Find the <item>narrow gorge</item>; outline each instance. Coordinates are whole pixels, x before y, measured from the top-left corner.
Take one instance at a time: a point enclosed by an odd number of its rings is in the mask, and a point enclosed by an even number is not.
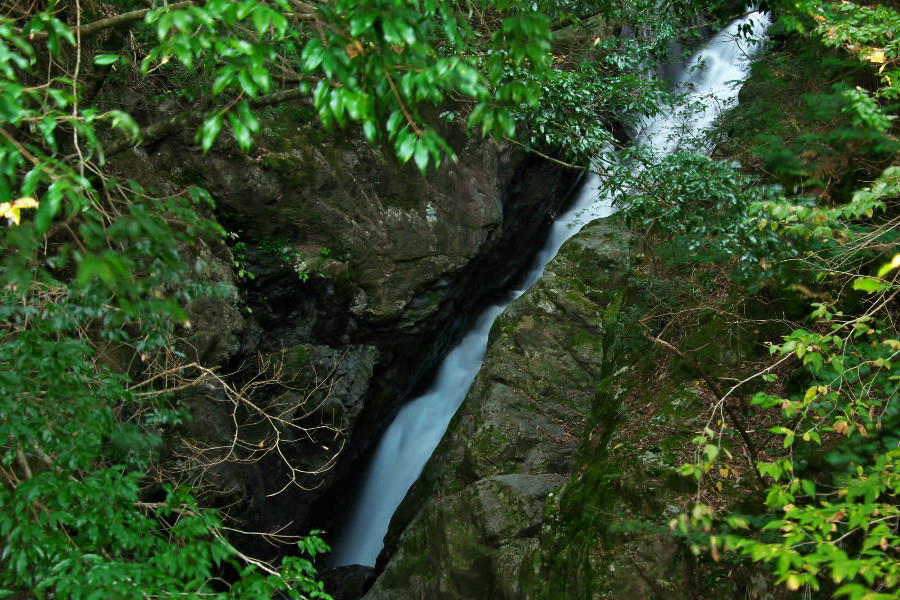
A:
[[[900,96],[900,12],[887,0],[768,0],[749,7],[733,0],[115,0],[0,2],[0,468],[0,598],[143,598],[382,600],[818,599],[889,600],[900,590],[900,375],[900,179],[897,101]]]
[[[335,552],[333,565],[374,565],[391,518],[411,486],[415,485],[389,535],[392,544],[382,574],[365,598],[530,598],[563,593],[566,585],[552,592],[545,577],[555,576],[541,543],[546,506],[569,480],[578,443],[590,429],[583,429],[599,409],[608,420],[609,408],[598,409],[596,403],[616,400],[596,397],[598,384],[608,373],[606,386],[622,386],[634,357],[609,355],[609,347],[617,345],[612,331],[606,331],[624,308],[632,250],[622,224],[607,219],[613,211],[612,194],[603,188],[601,176],[591,173],[574,201],[557,219],[534,260],[502,302],[487,307],[464,338],[445,358],[430,389],[404,406],[381,440]],[[733,106],[751,60],[762,44],[768,17],[752,12],[714,36],[676,72],[672,85],[687,92],[680,104],[665,108],[662,116],[640,122],[634,143],[661,157],[701,140],[721,111]],[[598,597],[621,593],[621,577],[640,588],[634,572],[626,572],[596,587],[607,590]],[[590,424],[613,432],[614,423],[602,421]],[[673,588],[678,583],[662,580],[663,589]],[[576,584],[596,588],[589,578]],[[567,591],[579,598],[586,588]],[[427,472],[415,483],[424,466]],[[589,293],[575,291],[583,285]]]

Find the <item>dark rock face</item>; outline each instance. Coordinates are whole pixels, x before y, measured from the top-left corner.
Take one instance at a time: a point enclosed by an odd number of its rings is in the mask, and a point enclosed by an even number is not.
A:
[[[259,356],[237,381],[226,378],[212,381],[183,393],[178,402],[191,413],[173,443],[168,469],[193,482],[204,503],[223,509],[242,531],[276,533],[286,536],[301,534],[311,505],[306,499],[316,497],[318,489],[326,489],[334,482],[335,465],[366,399],[378,353],[372,346],[349,346],[338,348],[313,344],[298,344],[277,353]],[[269,558],[278,555],[279,546],[260,536],[236,536],[243,548],[257,556]],[[271,378],[280,383],[261,383]]]
[[[211,293],[194,298],[185,308],[190,324],[190,331],[178,350],[184,353],[190,361],[195,361],[212,367],[226,364],[245,347],[254,344],[256,331],[245,319],[239,307],[240,299],[231,264],[231,255],[225,244],[219,241],[198,240],[193,246],[182,250],[182,255],[186,263],[194,265],[192,276],[193,283],[210,287]]]
[[[342,132],[326,132],[310,121],[307,106],[281,107],[267,115],[259,144],[250,156],[221,147],[204,156],[176,144],[162,144],[144,161],[162,166],[169,180],[201,184],[214,194],[223,226],[236,233],[243,247],[235,258],[256,277],[240,281],[253,320],[264,331],[259,348],[269,353],[297,343],[322,343],[334,346],[358,343],[376,345],[381,353],[380,374],[396,371],[386,379],[384,396],[401,397],[410,383],[429,371],[477,304],[500,289],[527,261],[547,226],[576,184],[580,175],[516,149],[486,140],[469,139],[459,131],[445,131],[460,160],[448,162],[424,177],[411,165],[399,165],[390,149],[376,146]],[[386,413],[373,420],[378,424],[397,407],[395,401],[381,401]],[[242,348],[242,354],[252,353],[256,348]]]
[[[710,402],[702,383],[691,372],[661,369],[652,353],[627,349],[628,324],[636,328],[631,309],[641,306],[640,285],[631,276],[629,238],[615,218],[594,222],[565,244],[556,258],[549,263],[541,280],[509,307],[495,322],[482,370],[431,460],[392,520],[379,566],[381,572],[364,600],[625,599],[643,600],[745,598],[774,600],[784,596],[761,571],[730,566],[712,576],[716,564],[705,557],[698,559],[669,531],[668,522],[688,506],[697,488],[676,471],[684,452],[691,452],[691,437],[706,423]],[[730,325],[719,320],[716,337],[726,336]],[[723,502],[740,500],[725,487]]]
[[[249,286],[259,292],[257,320],[293,320],[306,287],[318,288],[315,274],[325,275],[336,290],[325,302],[342,302],[341,311],[315,311],[345,321],[337,326],[311,322],[292,332],[293,322],[265,328],[272,335],[376,335],[381,332],[410,337],[427,332],[436,311],[454,295],[472,294],[458,276],[465,270],[477,269],[482,282],[508,278],[522,251],[500,256],[505,247],[527,252],[551,212],[558,209],[577,176],[551,164],[487,140],[463,140],[456,149],[459,159],[423,176],[412,166],[398,164],[391,151],[339,132],[324,132],[317,126],[304,123],[304,108],[295,106],[270,115],[260,143],[252,156],[217,150],[195,161],[166,156],[167,146],[159,149],[161,162],[173,165],[173,177],[195,180],[214,193],[226,227],[233,228],[248,245],[258,251],[276,241],[294,265],[314,275],[306,286],[294,281],[281,282],[292,291],[274,289],[271,280]],[[265,280],[279,269],[253,254],[251,267],[260,266]],[[291,294],[296,302],[282,301]]]
[[[536,577],[546,505],[568,481],[585,422],[589,421],[605,359],[606,314],[614,302],[628,266],[628,238],[607,222],[597,222],[569,241],[547,268],[541,280],[508,308],[495,323],[484,364],[467,398],[422,475],[392,521],[385,550],[389,560],[367,599],[406,598],[531,598],[536,590],[524,587]]]
[[[290,477],[282,461],[268,457],[258,462],[207,470],[207,481],[240,521],[256,530],[270,531],[291,524],[283,533],[301,532],[311,504],[328,492],[326,512],[338,510],[351,490],[353,466],[415,385],[432,367],[481,304],[525,266],[555,211],[559,210],[578,181],[578,174],[490,140],[470,140],[460,131],[445,132],[460,159],[423,176],[413,167],[398,164],[390,148],[371,145],[344,132],[327,132],[311,123],[308,106],[281,106],[263,116],[264,131],[251,155],[243,155],[224,143],[203,156],[186,140],[172,140],[119,157],[122,169],[160,189],[195,183],[209,190],[217,204],[217,218],[232,235],[232,248],[196,249],[209,266],[196,276],[208,284],[219,284],[224,292],[188,308],[194,327],[188,354],[206,365],[241,371],[238,379],[251,377],[261,359],[283,363],[283,372],[302,393],[326,379],[330,383],[302,405],[281,393],[259,399],[263,407],[295,402],[295,416],[333,426],[329,440],[319,434],[291,449],[288,462],[301,471],[299,486],[269,498]],[[203,389],[184,400],[195,419],[185,430],[210,444],[227,442],[234,419],[219,389]],[[236,279],[235,270],[254,274]],[[253,430],[264,445],[265,433]],[[334,481],[344,482],[329,493]]]
[[[265,333],[259,348],[270,353],[300,343],[323,343],[338,349],[360,344],[378,348],[374,385],[363,393],[366,406],[353,440],[347,441],[340,461],[328,474],[326,482],[347,480],[333,495],[339,507],[352,491],[354,466],[420,377],[428,373],[483,300],[501,288],[526,262],[554,212],[560,209],[577,180],[577,175],[508,147],[500,148],[490,141],[467,141],[456,149],[460,158],[423,178],[413,167],[398,165],[390,151],[338,135],[325,136],[314,126],[298,126],[285,114],[275,115],[256,157],[220,152],[205,157],[201,183],[210,189],[222,208],[225,223],[240,223],[242,239],[248,240],[250,269],[257,277],[243,285],[256,322]],[[326,484],[294,501],[311,502],[327,489]],[[280,258],[265,253],[265,246],[273,239],[280,245]],[[311,274],[306,282],[299,281],[297,270]],[[335,505],[330,497],[323,511],[332,511]]]
[[[375,572],[374,568],[357,565],[331,568],[320,571],[319,575],[328,593],[336,600],[355,600],[361,597],[370,582],[374,578]]]

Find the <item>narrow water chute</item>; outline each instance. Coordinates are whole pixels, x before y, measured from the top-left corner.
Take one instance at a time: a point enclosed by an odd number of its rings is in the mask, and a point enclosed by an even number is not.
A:
[[[380,441],[369,467],[349,519],[342,531],[330,561],[333,566],[356,564],[374,566],[393,514],[433,453],[478,373],[485,353],[491,325],[506,307],[538,280],[563,243],[592,220],[609,216],[613,211],[611,197],[600,193],[600,177],[591,173],[571,207],[556,219],[546,240],[520,284],[501,302],[485,309],[465,336],[443,359],[431,389],[404,405]],[[670,154],[687,141],[702,137],[722,110],[736,102],[739,85],[748,76],[750,60],[761,44],[741,35],[750,26],[751,36],[760,39],[768,23],[766,15],[755,11],[733,22],[696,53],[682,70],[675,82],[685,93],[684,103],[666,115],[642,121],[637,143],[648,147],[658,156]]]

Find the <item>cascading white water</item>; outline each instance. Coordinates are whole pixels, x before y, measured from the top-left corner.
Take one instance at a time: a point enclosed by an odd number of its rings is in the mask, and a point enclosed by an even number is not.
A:
[[[373,566],[380,551],[392,516],[437,446],[453,416],[463,401],[480,368],[486,350],[489,332],[496,317],[540,278],[546,265],[556,254],[564,242],[592,220],[608,216],[613,212],[611,198],[599,193],[599,176],[592,174],[569,209],[556,219],[546,240],[519,286],[501,302],[485,309],[468,333],[446,356],[440,365],[434,383],[426,393],[404,405],[380,441],[367,473],[349,520],[343,529],[330,562],[333,566],[356,564]],[[760,13],[753,13],[735,21],[709,41],[688,63],[675,83],[683,88],[687,95],[683,106],[673,108],[669,115],[644,121],[637,143],[647,145],[658,155],[668,154],[678,148],[682,140],[699,137],[711,124],[720,111],[736,100],[740,82],[747,78],[750,56],[758,49],[759,44],[749,42],[738,35],[747,24],[751,26],[755,36],[761,37],[767,24],[767,17]],[[683,109],[699,100],[706,103],[700,111]]]
[[[704,136],[720,113],[735,104],[742,84],[749,74],[751,58],[761,49],[764,33],[769,21],[766,13],[754,12],[734,21],[708,41],[699,51],[694,54],[672,84],[686,93],[683,103],[666,116],[644,120],[638,140],[639,144],[650,147],[657,156],[664,156],[684,146],[696,151],[711,151],[710,143]]]

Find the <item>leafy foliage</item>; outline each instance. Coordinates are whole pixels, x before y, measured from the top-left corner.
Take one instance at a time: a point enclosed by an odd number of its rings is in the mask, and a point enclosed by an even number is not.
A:
[[[742,162],[768,173],[793,194],[845,194],[854,183],[848,175],[854,168],[874,172],[899,150],[896,139],[882,125],[889,120],[882,110],[877,117],[870,110],[878,107],[860,86],[867,83],[867,76],[851,58],[795,35],[789,35],[782,45],[773,49],[754,69],[754,75],[742,93],[742,104],[728,117],[723,147],[726,154],[739,157]]]
[[[653,89],[653,81],[633,73],[621,73],[596,63],[583,63],[573,71],[555,70],[541,83],[543,98],[537,107],[524,107],[520,112],[522,121],[528,124],[527,148],[556,148],[570,160],[578,164],[587,164],[600,155],[610,152],[616,143],[611,133],[616,115],[627,114],[653,114],[657,109],[657,102],[661,91]]]
[[[668,41],[679,34],[676,21],[698,11],[698,3],[689,0],[673,2],[666,19],[660,19],[655,3],[636,0],[623,4],[599,0],[571,2],[527,2],[523,0],[481,0],[465,6],[434,1],[392,0],[325,3],[210,0],[204,4],[148,12],[146,22],[154,27],[160,43],[151,49],[140,65],[145,74],[178,62],[186,69],[204,73],[202,80],[211,81],[209,95],[223,99],[221,107],[208,112],[196,139],[208,151],[226,123],[239,146],[246,150],[260,127],[252,108],[284,93],[309,95],[321,122],[327,126],[357,123],[369,141],[389,141],[401,163],[413,160],[421,171],[455,154],[433,123],[432,109],[450,104],[462,105],[468,129],[500,139],[517,137],[517,121],[524,120],[536,129],[529,142],[536,146],[561,147],[570,157],[581,160],[603,149],[594,138],[603,138],[604,122],[615,112],[643,113],[655,111],[658,92],[650,79],[636,75],[650,60],[664,57]],[[584,28],[581,16],[602,16],[608,22],[630,22],[642,35],[623,39],[597,39],[595,53],[572,73],[554,66],[551,26],[570,22]],[[114,60],[111,54],[98,57],[100,65]]]
[[[226,129],[240,149],[247,150],[261,126],[254,109],[308,96],[324,125],[358,124],[369,140],[389,142],[401,163],[413,160],[422,172],[453,152],[431,121],[431,113],[448,105],[466,115],[467,128],[500,138],[517,136],[517,119],[533,120],[530,144],[557,146],[577,160],[590,158],[605,141],[595,125],[615,112],[654,111],[657,89],[628,72],[661,54],[669,39],[678,35],[674,20],[705,3],[670,2],[672,18],[660,19],[657,2],[579,2],[388,0],[308,2],[300,0],[211,0],[161,5],[88,21],[94,3],[47,3],[0,18],[0,212],[7,223],[0,235],[0,343],[0,477],[0,533],[4,544],[0,593],[80,598],[148,595],[268,598],[278,592],[294,597],[327,598],[310,559],[327,549],[314,533],[298,542],[302,556],[288,557],[275,567],[244,555],[228,542],[221,514],[200,507],[190,491],[153,481],[164,427],[179,421],[181,413],[154,385],[147,363],[187,324],[183,303],[211,291],[193,283],[182,250],[201,239],[225,234],[208,216],[212,199],[195,187],[161,193],[112,176],[106,157],[199,123],[195,141],[208,152]],[[596,45],[604,64],[554,70],[551,28],[596,12],[635,23],[637,36]],[[96,80],[141,75],[140,85],[189,104],[184,112],[141,127],[128,112],[96,100]],[[671,203],[655,210],[672,223],[684,212]],[[737,205],[738,191],[725,186],[709,191]],[[127,367],[110,358],[117,349],[133,357]],[[886,124],[859,108],[859,116],[883,128]],[[130,27],[128,49],[115,31]],[[220,575],[225,567],[237,574],[226,582]],[[718,168],[712,163],[697,163],[698,170]],[[685,190],[699,184],[686,178]],[[869,106],[862,96],[853,105]]]
[[[638,107],[640,79],[622,74],[625,59],[567,74],[553,70],[550,26],[616,7],[602,2],[533,3],[522,0],[486,0],[464,4],[403,0],[308,2],[293,0],[211,0],[101,15],[93,2],[35,5],[0,18],[0,213],[7,224],[0,233],[0,311],[4,324],[0,332],[0,452],[0,535],[4,540],[1,593],[80,598],[155,595],[234,597],[327,597],[310,560],[327,549],[314,534],[300,540],[301,556],[287,557],[276,567],[244,555],[229,543],[221,515],[200,506],[190,490],[165,485],[157,464],[165,430],[184,416],[156,384],[150,366],[156,353],[171,349],[174,336],[188,327],[183,303],[216,291],[193,282],[183,251],[201,239],[220,239],[225,232],[209,218],[211,197],[196,187],[159,192],[113,176],[106,157],[197,124],[196,142],[208,152],[225,129],[240,149],[247,150],[261,127],[256,108],[308,96],[325,126],[358,124],[368,139],[389,141],[401,163],[413,160],[422,172],[454,152],[430,122],[434,108],[452,106],[464,113],[469,129],[499,138],[517,135],[516,118],[528,118],[544,94],[559,97],[552,114],[573,116],[561,125],[546,118],[540,125],[553,133],[541,143],[566,146],[573,156],[587,156],[597,144],[577,141],[596,113]],[[186,109],[143,127],[113,100],[95,101],[104,80],[137,88]],[[650,3],[637,3],[642,21],[650,24]],[[299,258],[280,247],[273,251],[285,262]],[[631,61],[644,46],[630,44]],[[223,568],[235,574],[225,582]]]
[[[752,403],[771,416],[769,431],[757,435],[757,441],[769,451],[750,456],[763,486],[748,490],[758,502],[758,512],[716,514],[712,505],[699,497],[692,510],[671,522],[672,528],[688,538],[695,553],[707,548],[718,561],[723,549],[769,565],[788,590],[806,589],[854,599],[895,598],[900,585],[900,530],[898,458],[898,336],[895,298],[898,292],[897,213],[900,182],[897,164],[879,168],[873,181],[860,181],[863,172],[840,175],[853,180],[857,190],[819,188],[818,198],[793,198],[777,189],[771,196],[757,188],[744,189],[728,187],[742,178],[708,169],[703,174],[715,180],[687,187],[690,176],[669,171],[665,184],[681,203],[656,193],[658,204],[650,197],[639,197],[632,218],[637,223],[658,219],[667,235],[695,236],[694,250],[710,244],[725,255],[739,257],[746,268],[767,270],[769,287],[792,287],[816,298],[808,327],[796,329],[768,348],[776,360],[754,374],[738,376],[739,383],[719,398],[707,427],[695,435],[696,459],[681,466],[681,472],[705,485],[725,460],[736,460],[740,443],[725,430],[723,409],[741,386],[758,385]],[[838,88],[829,95],[847,118],[831,120],[831,130],[819,124],[819,141],[841,129],[860,139],[876,131],[882,146],[854,147],[870,169],[878,167],[882,149],[897,143],[893,133],[896,43],[893,39],[899,13],[885,4],[865,7],[849,3],[798,3],[782,6],[783,25],[806,36],[801,42],[815,48],[819,43],[845,49],[876,71],[866,87]],[[693,211],[687,200],[698,197],[714,199]],[[773,174],[788,184],[797,173],[787,170]],[[729,188],[745,199],[736,203],[720,190]],[[717,215],[717,201],[738,211]],[[849,78],[856,65],[837,72]],[[778,268],[785,261],[800,268]],[[795,364],[785,377],[785,364]]]
[[[716,263],[736,257],[732,276],[751,289],[757,289],[764,282],[774,277],[783,279],[789,264],[786,259],[795,257],[801,250],[801,245],[786,242],[767,226],[760,227],[752,215],[756,214],[761,203],[777,202],[782,196],[779,186],[762,186],[758,180],[740,172],[739,165],[715,161],[704,156],[681,151],[670,155],[641,171],[636,190],[620,196],[619,201],[627,206],[625,221],[630,227],[656,236],[662,243],[657,245],[655,251],[674,263]]]
[[[164,394],[137,393],[131,378],[148,375],[138,366],[126,374],[106,368],[108,350],[118,344],[145,360],[171,341],[175,325],[187,323],[180,304],[208,291],[192,283],[180,250],[200,237],[220,237],[221,227],[201,215],[211,203],[208,193],[192,188],[161,198],[135,183],[115,180],[104,169],[103,138],[116,129],[135,141],[140,130],[130,115],[118,110],[98,111],[82,98],[80,31],[62,23],[51,7],[20,22],[0,21],[0,190],[3,214],[9,225],[2,230],[0,281],[0,392],[0,434],[4,440],[0,454],[0,535],[3,539],[0,594],[32,593],[42,597],[131,597],[144,594],[267,598],[279,591],[295,597],[327,597],[309,560],[297,556],[284,559],[278,571],[239,552],[227,539],[220,515],[200,507],[187,489],[153,484],[147,479],[160,450],[161,427],[181,418]],[[312,556],[327,549],[314,535],[301,541],[302,550]],[[219,577],[227,564],[239,575],[231,587]],[[96,63],[111,64],[102,54]]]
[[[845,49],[860,60],[876,66],[881,84],[875,92],[875,97],[895,99],[900,98],[900,41],[893,39],[900,24],[900,13],[889,4],[862,5],[851,2],[807,2],[797,3],[794,11],[785,17],[787,27],[802,31],[808,27],[800,15],[810,17],[815,23],[815,32],[827,46]]]
[[[425,120],[417,107],[423,103],[438,105],[454,95],[475,101],[468,120],[470,127],[480,126],[484,134],[513,135],[515,126],[509,107],[537,103],[540,89],[520,80],[502,78],[506,68],[520,69],[538,74],[550,66],[550,30],[548,17],[522,2],[486,1],[472,8],[493,22],[479,30],[452,4],[433,1],[383,0],[375,2],[300,3],[211,0],[203,5],[147,13],[147,22],[154,25],[161,43],[148,54],[141,65],[145,72],[174,58],[188,68],[203,64],[212,73],[212,96],[227,96],[235,100],[208,115],[197,137],[204,149],[209,149],[226,121],[239,145],[246,150],[259,126],[247,101],[272,92],[278,85],[278,69],[299,83],[301,93],[310,93],[321,121],[326,125],[358,122],[369,141],[386,134],[402,163],[413,159],[421,170],[453,152],[444,140]],[[286,59],[297,65],[285,73]],[[246,39],[246,30],[255,32],[253,39]]]

